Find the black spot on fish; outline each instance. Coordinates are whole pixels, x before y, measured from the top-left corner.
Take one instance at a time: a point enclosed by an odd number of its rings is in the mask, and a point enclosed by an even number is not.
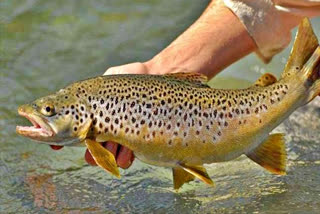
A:
[[[105,120],[105,122],[109,123],[110,122],[110,118],[108,117],[106,117]]]
[[[187,119],[187,114],[185,114],[184,117],[184,121],[188,120]]]
[[[214,117],[216,118],[217,117],[217,113],[218,113],[216,109],[214,111]]]

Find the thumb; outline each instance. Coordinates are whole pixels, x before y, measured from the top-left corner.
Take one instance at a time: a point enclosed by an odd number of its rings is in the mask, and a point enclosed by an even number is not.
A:
[[[106,72],[102,75],[120,74],[146,74],[148,73],[148,69],[145,65],[144,63],[138,62],[134,62],[136,63],[132,63],[119,66],[113,67],[110,68],[106,70]]]
[[[123,66],[119,66],[108,68],[103,75],[107,75],[118,74],[123,74],[125,70],[124,66],[122,65]]]

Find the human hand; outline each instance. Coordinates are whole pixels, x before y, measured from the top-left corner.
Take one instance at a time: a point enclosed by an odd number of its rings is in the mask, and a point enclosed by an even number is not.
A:
[[[135,158],[133,152],[127,148],[118,144],[114,142],[105,142],[101,144],[103,145],[103,147],[109,150],[115,157],[117,163],[119,167],[125,169],[129,168],[132,164]],[[136,74],[147,74],[149,69],[148,68],[147,63],[143,63],[137,62],[136,63],[132,63],[124,65],[109,68],[104,74],[105,75],[118,74],[129,74],[127,73]],[[85,153],[85,159],[87,163],[93,166],[97,165],[91,154],[87,149]],[[59,150],[63,148],[63,146],[59,146],[51,145],[50,147],[54,150]]]
[[[112,142],[104,142],[106,143],[102,143],[103,147],[107,149],[115,156],[116,160],[118,166],[124,169],[126,169],[130,167],[131,166],[134,159],[135,158],[133,152],[127,148],[116,143]],[[85,157],[85,161],[89,164],[93,166],[95,166],[97,165],[90,152],[86,148]],[[59,150],[63,148],[63,146],[50,145],[50,147],[54,150]]]
[[[150,62],[141,63],[139,62],[134,62],[136,63],[132,63],[119,66],[112,67],[106,70],[104,74],[103,75],[121,74],[149,74],[149,66]]]
[[[129,168],[134,160],[134,155],[132,151],[125,147],[121,145],[114,142],[106,142],[102,144],[106,149],[107,149],[114,154],[117,163],[119,167],[125,169]],[[146,63],[145,63],[135,62],[137,63],[132,63],[124,65],[109,68],[104,74],[105,75],[118,74],[146,74],[148,73],[148,69]],[[85,160],[91,165],[96,165],[96,164],[93,158],[88,150],[86,150],[85,156]]]

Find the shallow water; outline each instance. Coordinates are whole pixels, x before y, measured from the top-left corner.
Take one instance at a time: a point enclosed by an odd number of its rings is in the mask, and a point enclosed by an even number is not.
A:
[[[100,1],[68,0],[28,0],[24,1],[12,0],[2,0],[0,4],[0,159],[0,212],[32,213],[37,212],[70,213],[133,212],[176,213],[205,213],[209,212],[230,213],[318,213],[320,208],[320,137],[318,131],[320,127],[320,98],[300,109],[275,130],[286,133],[288,152],[288,175],[282,177],[271,175],[244,157],[231,162],[207,166],[209,173],[216,184],[216,188],[210,188],[198,181],[185,185],[179,194],[173,192],[171,170],[152,166],[136,161],[129,170],[121,170],[122,180],[115,179],[97,167],[90,167],[83,160],[84,148],[65,148],[60,151],[53,151],[48,146],[38,144],[15,134],[15,125],[28,123],[25,119],[18,117],[16,112],[17,106],[54,91],[73,81],[99,75],[108,67],[135,61],[147,60],[163,48],[198,17],[208,1],[162,0],[136,0],[132,1],[116,0]],[[264,65],[253,55],[233,65],[211,82],[213,87],[245,87],[266,71],[280,74],[289,52],[288,48],[268,65]],[[317,33],[320,37],[320,18],[313,21]]]

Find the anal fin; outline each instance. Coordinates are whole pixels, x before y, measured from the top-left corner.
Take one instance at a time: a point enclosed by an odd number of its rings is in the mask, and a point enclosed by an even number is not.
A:
[[[120,175],[118,167],[115,159],[113,154],[105,148],[99,143],[95,141],[88,139],[86,139],[85,142],[86,145],[93,158],[97,164],[99,166],[117,177],[120,178]]]
[[[281,175],[285,175],[286,173],[286,152],[285,148],[284,135],[282,134],[272,134],[258,147],[246,155],[252,160],[263,167],[270,172],[276,174]]]
[[[213,186],[214,186],[214,182],[211,179],[207,173],[206,169],[202,166],[191,166],[184,164],[180,164],[180,165],[183,169],[184,170],[205,183],[210,185]]]
[[[173,175],[173,177],[174,189],[177,190],[185,183],[192,181],[195,179],[195,176],[189,173],[182,168],[180,167],[176,167],[172,169]]]

